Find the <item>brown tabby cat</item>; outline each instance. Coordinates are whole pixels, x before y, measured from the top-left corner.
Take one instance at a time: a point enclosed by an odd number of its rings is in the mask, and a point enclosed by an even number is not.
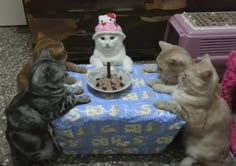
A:
[[[156,60],[157,66],[159,67],[152,67],[144,66],[144,71],[147,72],[155,72],[155,71],[160,74],[160,79],[150,80],[147,84],[152,87],[154,91],[162,92],[162,88],[160,88],[159,89],[160,85],[156,86],[156,84],[175,85],[178,83],[178,78],[179,74],[185,70],[187,66],[192,65],[193,61],[189,53],[183,48],[176,45],[172,45],[172,44],[161,41],[159,41],[159,45],[161,49],[161,51],[159,55]]]
[[[41,50],[44,48],[49,48],[50,54],[52,58],[59,61],[64,63],[68,71],[72,71],[80,73],[85,73],[87,72],[86,68],[80,67],[73,63],[69,62],[66,61],[68,56],[64,48],[64,46],[62,42],[55,40],[52,39],[47,36],[41,32],[39,32],[38,35],[38,41],[35,46],[33,50],[31,61],[24,65],[23,67],[20,71],[17,76],[17,92],[19,92],[21,91],[25,88],[28,81],[27,78],[32,67],[32,64],[39,58]],[[66,82],[66,83],[71,84],[75,83],[76,81],[74,78],[70,77],[69,76]]]
[[[215,69],[212,64],[208,55],[205,55],[201,62],[188,66],[186,70],[179,75],[179,82],[176,88],[167,89],[172,92],[173,101],[168,102],[164,101],[154,101],[154,106],[160,109],[167,110],[180,116],[187,122],[183,134],[184,143],[186,150],[186,156],[181,162],[180,166],[191,166],[194,164],[200,164],[206,166],[231,166],[231,159],[229,155],[229,132],[230,111],[226,102],[219,96],[218,83],[219,79]]]

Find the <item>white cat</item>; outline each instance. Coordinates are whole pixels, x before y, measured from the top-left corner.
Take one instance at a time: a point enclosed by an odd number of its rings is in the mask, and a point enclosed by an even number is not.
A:
[[[119,34],[105,33],[104,34],[100,34],[94,38],[95,42],[95,48],[93,54],[90,58],[90,64],[97,68],[100,67],[106,66],[107,62],[110,62],[112,66],[113,65],[123,65],[123,69],[127,71],[128,72],[132,72],[132,67],[133,63],[132,59],[128,56],[126,55],[126,51],[125,47],[123,43],[124,37]]]

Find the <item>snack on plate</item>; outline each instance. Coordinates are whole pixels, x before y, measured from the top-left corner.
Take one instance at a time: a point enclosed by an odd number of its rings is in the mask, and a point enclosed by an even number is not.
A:
[[[101,78],[97,78],[96,81],[95,85],[96,85],[97,88],[104,90],[117,90],[123,87],[124,85],[124,83],[122,81],[122,77],[117,75],[118,74],[111,74],[111,75],[110,79],[107,75],[108,74],[103,74]]]

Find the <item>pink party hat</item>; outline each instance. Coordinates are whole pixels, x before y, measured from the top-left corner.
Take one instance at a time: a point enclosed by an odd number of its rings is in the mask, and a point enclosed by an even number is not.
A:
[[[100,23],[97,25],[95,29],[95,33],[92,38],[94,40],[98,36],[102,34],[118,34],[122,36],[124,40],[126,37],[124,33],[123,33],[122,29],[117,23],[113,22],[103,22],[101,23]]]

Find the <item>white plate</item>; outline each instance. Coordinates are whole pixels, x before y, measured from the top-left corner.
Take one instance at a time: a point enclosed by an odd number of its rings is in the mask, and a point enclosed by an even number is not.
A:
[[[122,69],[112,66],[111,67],[111,74],[117,74],[117,75],[122,77],[122,81],[124,84],[125,85],[121,88],[116,90],[103,90],[96,87],[95,83],[97,78],[101,78],[102,76],[103,75],[107,73],[107,67],[104,67],[98,68],[92,71],[88,72],[87,78],[87,82],[90,87],[95,90],[105,93],[113,93],[120,92],[128,88],[132,83],[132,78],[130,74]]]

